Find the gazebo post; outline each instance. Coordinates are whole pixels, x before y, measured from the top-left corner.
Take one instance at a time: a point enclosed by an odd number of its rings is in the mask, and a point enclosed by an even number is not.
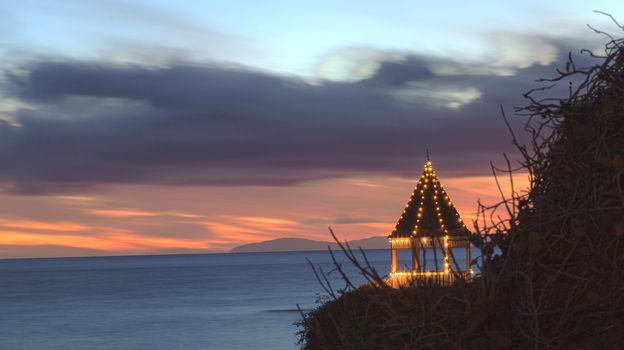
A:
[[[450,251],[449,253],[450,248],[449,247],[448,236],[445,236],[444,239],[444,272],[447,273],[449,272],[450,268]]]
[[[466,249],[466,275],[465,279],[468,281],[470,281],[472,276],[471,271],[471,247],[470,240],[467,240]]]
[[[391,248],[391,273],[395,273],[397,270],[398,265],[397,258],[397,250],[393,245]]]
[[[420,264],[420,250],[417,244],[416,245],[417,239],[417,238],[412,237],[411,241],[412,253],[412,271],[420,272],[421,271]]]

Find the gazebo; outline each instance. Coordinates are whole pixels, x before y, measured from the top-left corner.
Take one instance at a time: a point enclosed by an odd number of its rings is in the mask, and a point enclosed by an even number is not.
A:
[[[399,287],[408,284],[416,279],[425,279],[441,285],[451,284],[457,279],[462,277],[469,281],[472,275],[470,233],[453,204],[451,199],[438,179],[428,155],[424,170],[401,216],[389,237],[391,249],[391,258],[390,281],[393,287]],[[411,250],[411,267],[398,265],[398,250]],[[465,270],[458,264],[455,256],[451,254],[451,248],[465,248]],[[433,262],[428,263],[427,254],[433,254]]]

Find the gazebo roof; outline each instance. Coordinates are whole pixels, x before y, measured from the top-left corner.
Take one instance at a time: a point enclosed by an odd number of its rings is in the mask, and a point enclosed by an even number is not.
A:
[[[424,170],[401,216],[389,237],[392,238],[413,236],[418,237],[461,236],[467,236],[469,232],[466,227],[448,195],[438,179],[429,159],[428,158],[424,166]]]

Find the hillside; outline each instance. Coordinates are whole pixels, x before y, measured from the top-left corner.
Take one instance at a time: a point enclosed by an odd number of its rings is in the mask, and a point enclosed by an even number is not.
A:
[[[515,111],[518,117],[530,118],[524,129],[529,132],[530,142],[525,146],[513,135],[512,140],[522,155],[519,171],[527,172],[531,175],[530,188],[513,190],[498,206],[481,208],[471,242],[481,249],[480,271],[470,282],[459,278],[454,285],[442,286],[417,278],[411,286],[393,289],[364,262],[358,262],[350,252],[344,252],[370,282],[358,289],[345,277],[346,289],[337,293],[324,283],[328,296],[300,322],[300,343],[303,349],[526,349],[624,349],[624,227],[624,38],[610,41],[595,66],[577,68],[571,56],[554,78],[543,80],[547,84],[562,83],[569,86],[568,97],[561,99],[543,97],[552,90],[535,89],[526,94],[530,105]],[[499,208],[508,214],[509,219],[501,219],[495,211]],[[501,172],[503,177],[513,173],[512,164]]]
[[[230,253],[270,252],[297,251],[304,251],[327,250],[328,246],[334,249],[338,249],[336,242],[322,241],[318,241],[300,238],[278,238],[278,239],[246,244],[232,248]],[[358,240],[353,240],[349,242],[350,246],[355,249],[359,248],[366,249],[382,249],[388,247],[388,241],[387,237],[371,237]]]

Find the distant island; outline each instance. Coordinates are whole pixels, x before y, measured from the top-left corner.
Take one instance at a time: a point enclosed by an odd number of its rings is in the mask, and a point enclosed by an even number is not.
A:
[[[318,241],[300,238],[278,238],[278,239],[246,244],[232,248],[230,253],[272,252],[297,251],[303,251],[326,250],[328,246],[335,250],[338,246],[335,242],[323,241]],[[363,249],[383,249],[388,247],[388,237],[370,237],[362,239],[349,241],[349,245],[354,249],[362,248]]]

